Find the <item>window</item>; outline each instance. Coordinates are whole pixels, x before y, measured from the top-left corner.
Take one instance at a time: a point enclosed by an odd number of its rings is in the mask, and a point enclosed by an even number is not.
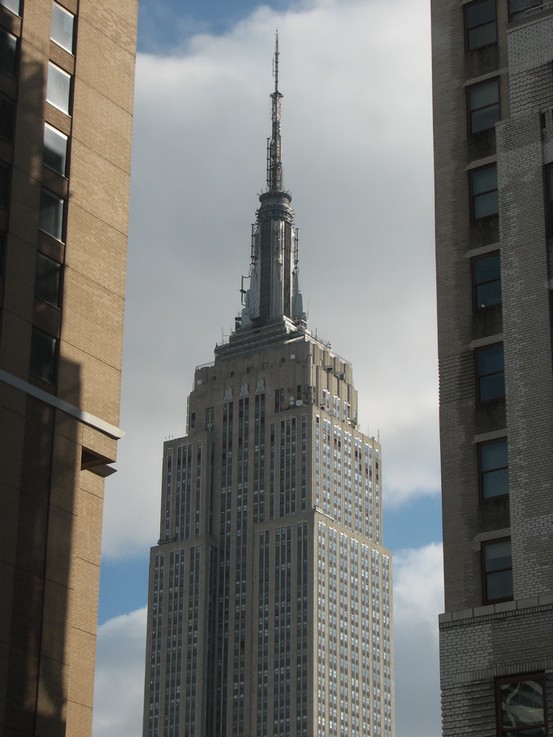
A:
[[[546,208],[547,230],[549,237],[553,237],[553,162],[545,167],[545,184],[546,204]]]
[[[500,118],[499,93],[499,80],[496,78],[467,88],[467,107],[468,113],[469,133],[473,134],[493,128],[495,124]]]
[[[498,737],[546,737],[547,733],[544,692],[545,680],[543,674],[536,674],[496,680]]]
[[[5,238],[4,234],[0,234],[0,280],[5,276]]]
[[[0,163],[0,207],[7,208],[9,203],[10,181],[10,167],[5,164]]]
[[[496,43],[497,39],[496,9],[495,0],[477,0],[464,6],[465,16],[465,27],[466,49],[469,51],[488,45]]]
[[[16,75],[17,53],[17,38],[4,30],[0,29],[0,70],[12,77]]]
[[[542,5],[542,0],[509,0],[509,13],[510,19],[515,19],[525,14],[527,10],[531,8],[538,7]]]
[[[15,104],[12,99],[0,94],[0,137],[10,142],[12,141],[13,137],[15,114]]]
[[[20,15],[20,0],[0,0],[0,5],[4,6],[15,14]]]
[[[57,339],[33,327],[32,332],[31,348],[30,369],[30,374],[39,379],[51,384],[55,384],[56,373]]]
[[[44,232],[61,241],[63,232],[64,200],[60,198],[48,191],[43,189],[41,193],[39,227]]]
[[[501,288],[500,259],[499,250],[484,256],[472,258],[472,265],[473,291],[474,308],[477,310],[502,303]]]
[[[37,253],[35,284],[35,297],[40,300],[59,308],[61,265],[48,257],[41,253]]]
[[[74,18],[73,14],[69,12],[54,2],[52,6],[51,39],[60,46],[71,53],[73,52],[74,22]]]
[[[48,102],[58,108],[63,112],[69,114],[71,82],[71,76],[60,68],[49,62],[47,86],[47,94],[46,98]]]
[[[482,498],[487,499],[505,495],[509,493],[508,450],[507,441],[506,437],[498,440],[479,444],[478,448],[480,487]]]
[[[473,222],[498,213],[497,171],[496,163],[469,171],[470,183],[471,207],[471,215]]]
[[[505,396],[504,359],[503,344],[499,343],[476,350],[476,368],[478,387],[478,401],[483,402],[500,398]]]
[[[68,140],[67,136],[51,126],[45,123],[44,130],[44,138],[43,163],[47,166],[63,175],[66,173],[67,144]]]
[[[482,544],[482,556],[484,592],[484,600],[488,603],[506,600],[513,598],[512,561],[510,539],[502,539]]]

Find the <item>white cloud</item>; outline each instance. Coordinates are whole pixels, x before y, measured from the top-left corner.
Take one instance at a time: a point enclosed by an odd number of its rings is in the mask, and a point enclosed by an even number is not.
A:
[[[362,428],[380,436],[383,446],[387,503],[396,505],[416,494],[438,492],[438,467],[430,97],[429,24],[427,3],[420,0],[312,0],[280,14],[263,5],[223,36],[198,35],[188,40],[180,56],[139,55],[137,68],[131,225],[130,229],[122,426],[128,434],[120,444],[118,474],[107,482],[104,553],[112,558],[130,556],[156,542],[158,534],[161,453],[164,437],[184,435],[186,398],[191,389],[194,365],[212,360],[214,344],[230,331],[239,306],[240,277],[248,270],[250,223],[254,220],[258,194],[264,187],[266,137],[270,130],[271,54],[276,26],[280,34],[285,186],[291,190],[300,234],[300,263],[304,303],[309,306],[310,326],[354,365]]]
[[[98,629],[93,728],[93,737],[139,737],[142,733],[142,719],[144,684],[144,673],[146,630],[146,609],[143,608],[107,621]]]
[[[442,545],[432,544],[421,548],[401,551],[394,556],[394,630],[395,664],[396,737],[441,737],[440,707],[438,629],[438,615],[443,609]]]

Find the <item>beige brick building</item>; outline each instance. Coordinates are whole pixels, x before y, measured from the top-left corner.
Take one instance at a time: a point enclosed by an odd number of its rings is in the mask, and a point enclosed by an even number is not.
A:
[[[160,540],[151,552],[145,683],[144,737],[390,737],[394,737],[393,693],[391,559],[382,542],[382,463],[379,442],[360,433],[351,365],[308,331],[299,290],[297,236],[289,194],[283,189],[280,150],[280,91],[273,92],[273,126],[267,161],[267,190],[262,194],[252,237],[252,258],[242,314],[228,343],[216,347],[214,364],[197,367],[188,406],[188,435],[164,444]]]
[[[552,273],[553,211],[553,3],[536,0],[432,0],[433,77],[435,144],[436,226],[445,592],[445,612],[440,618],[443,737],[542,737],[551,733],[553,716],[553,449]]]
[[[0,736],[86,737],[91,734],[98,586],[104,483],[117,453],[119,406],[137,6],[136,0],[0,0],[0,659]]]

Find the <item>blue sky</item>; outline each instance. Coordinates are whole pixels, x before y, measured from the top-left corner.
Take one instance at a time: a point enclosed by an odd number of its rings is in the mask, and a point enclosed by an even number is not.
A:
[[[426,0],[279,0],[261,5],[256,2],[140,0],[139,53],[137,61],[121,427],[127,432],[118,449],[117,473],[106,481],[94,729],[94,737],[140,737],[149,548],[158,539],[162,445],[165,438],[184,436],[186,405],[195,366],[212,360],[214,345],[231,331],[239,304],[240,281],[249,264],[249,236],[265,174],[265,148],[269,127],[272,57],[275,29],[279,27],[285,186],[291,193],[300,233],[300,277],[311,330],[332,343],[333,349],[352,363],[363,432],[380,437],[383,452],[384,542],[394,555],[397,737],[440,737],[436,617],[442,606],[434,273],[429,17]]]

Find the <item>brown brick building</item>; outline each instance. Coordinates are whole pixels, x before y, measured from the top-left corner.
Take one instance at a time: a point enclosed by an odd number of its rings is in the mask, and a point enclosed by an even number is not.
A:
[[[553,3],[536,0],[432,0],[433,75],[435,144],[436,225],[445,599],[445,612],[440,619],[443,737],[542,737],[551,734],[553,715],[553,449],[552,258],[553,216]]]
[[[118,429],[136,30],[137,0],[0,0],[0,653],[0,736],[85,736],[91,733],[99,567],[104,481],[116,456]]]

